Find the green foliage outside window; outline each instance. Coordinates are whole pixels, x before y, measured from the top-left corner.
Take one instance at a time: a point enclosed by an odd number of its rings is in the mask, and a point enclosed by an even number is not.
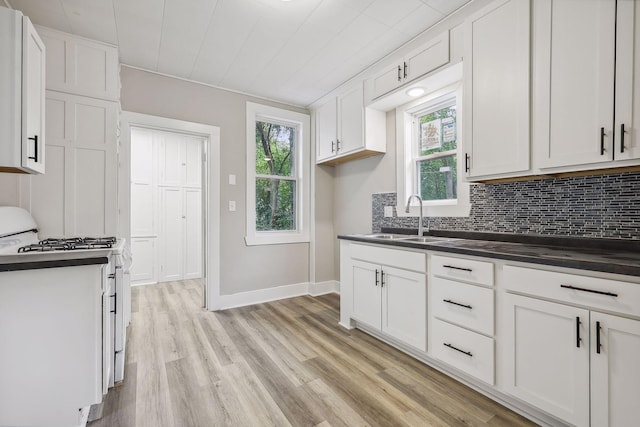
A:
[[[416,173],[419,192],[423,200],[449,200],[457,198],[457,145],[456,106],[450,106],[422,115],[416,115],[416,140],[417,146]]]
[[[297,132],[295,127],[263,121],[256,121],[255,135],[256,139],[256,192],[256,231],[296,230],[296,189],[295,166],[295,153]]]

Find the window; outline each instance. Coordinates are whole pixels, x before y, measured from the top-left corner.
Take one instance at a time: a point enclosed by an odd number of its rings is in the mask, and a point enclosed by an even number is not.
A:
[[[468,216],[470,211],[469,192],[469,185],[461,178],[463,161],[461,124],[462,96],[460,80],[461,76],[461,67],[454,67],[441,73],[449,73],[445,78],[438,76],[441,80],[455,83],[450,83],[422,98],[396,108],[397,194],[397,211],[399,216],[405,216],[405,204],[411,194],[421,195],[426,216]],[[416,216],[418,212],[418,205],[411,207],[410,216]],[[430,86],[425,80],[425,86]]]
[[[309,116],[303,114],[257,104],[247,103],[247,232],[246,241],[248,245],[309,242],[308,219],[309,205]]]

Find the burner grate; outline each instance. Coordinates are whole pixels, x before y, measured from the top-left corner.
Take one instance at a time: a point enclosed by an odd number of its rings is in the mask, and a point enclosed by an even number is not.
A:
[[[66,251],[75,250],[102,249],[107,249],[112,248],[116,241],[116,237],[77,237],[75,238],[51,238],[43,240],[36,244],[32,244],[18,248],[18,253],[33,252]]]

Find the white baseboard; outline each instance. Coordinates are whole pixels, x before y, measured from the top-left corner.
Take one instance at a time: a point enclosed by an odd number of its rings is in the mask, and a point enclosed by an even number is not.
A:
[[[330,293],[339,293],[339,281],[325,281],[327,282],[311,283],[307,282],[303,283],[287,285],[227,295],[221,295],[219,298],[219,304],[217,304],[220,310],[251,305],[304,295],[317,296]]]

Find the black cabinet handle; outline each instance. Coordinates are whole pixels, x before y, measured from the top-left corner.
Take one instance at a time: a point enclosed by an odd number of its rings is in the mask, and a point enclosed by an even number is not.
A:
[[[385,283],[385,274],[384,270],[381,270],[381,287],[384,287]]]
[[[605,136],[605,128],[603,127],[601,127],[600,137],[601,141],[601,145],[600,150],[601,155],[604,155],[605,153],[605,144],[604,140]]]
[[[594,290],[571,286],[573,285],[560,285],[561,288],[572,289],[570,290],[575,290],[592,293],[609,296],[618,297],[618,294],[609,292]]]
[[[621,153],[624,153],[625,148],[624,144],[625,126],[623,122],[621,125],[620,135],[620,139]]]
[[[379,271],[377,268],[375,271],[375,286],[378,286],[379,282]]]
[[[580,348],[580,344],[581,340],[580,335],[580,324],[581,326],[580,318],[578,315],[576,318],[576,344],[577,348]]]
[[[404,72],[404,78],[406,79],[408,75],[408,66],[406,62],[406,60],[403,64]]]
[[[596,353],[599,354],[601,353],[601,338],[600,333],[601,329],[600,322],[598,321],[596,321]]]
[[[473,357],[472,353],[470,352],[459,349],[452,345],[448,343],[443,343],[443,345],[454,350],[464,354],[470,357]]]
[[[402,70],[400,66],[399,65],[397,69],[398,73],[397,77],[399,82],[402,80],[402,76],[401,74]]]
[[[334,153],[335,151],[335,143],[332,139],[331,144],[331,152]]]
[[[450,300],[444,299],[443,302],[444,302],[455,305],[466,308],[471,309],[472,309],[472,306],[470,305],[463,304]]]
[[[28,140],[30,140],[34,141],[34,155],[33,157],[29,156],[28,159],[31,159],[35,161],[36,162],[38,162],[38,136],[36,135],[33,137],[29,137]]]
[[[470,170],[470,157],[466,152],[465,154],[465,172],[469,172]]]
[[[446,268],[458,270],[472,272],[473,270],[469,268],[455,267],[457,266],[447,265],[443,265],[444,268]]]
[[[340,150],[341,146],[341,142],[338,138],[336,141],[336,152],[338,152]]]

